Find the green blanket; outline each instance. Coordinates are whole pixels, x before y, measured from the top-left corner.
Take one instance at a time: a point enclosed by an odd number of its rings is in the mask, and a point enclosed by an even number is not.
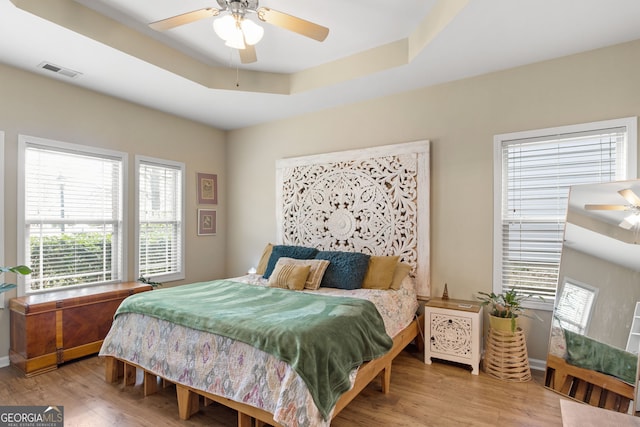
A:
[[[617,377],[630,384],[635,384],[637,365],[637,355],[622,350],[565,329],[564,333],[567,346],[567,362],[575,366],[600,372]]]
[[[374,304],[363,299],[323,296],[221,280],[155,290],[130,296],[120,306],[115,315],[130,312],[143,314],[166,320],[186,327],[209,332],[246,343],[272,355],[289,364],[304,380],[322,416],[327,419],[339,396],[350,388],[349,372],[364,362],[382,356],[392,347],[392,341],[385,331],[383,321]]]

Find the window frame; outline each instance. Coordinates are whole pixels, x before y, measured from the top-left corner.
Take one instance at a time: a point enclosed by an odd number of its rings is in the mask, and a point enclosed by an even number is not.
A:
[[[121,234],[121,253],[119,257],[120,263],[119,278],[106,283],[119,283],[127,280],[128,238],[128,154],[124,152],[91,146],[20,134],[18,138],[18,175],[17,184],[18,188],[17,201],[17,254],[18,264],[31,265],[27,258],[26,225],[26,183],[25,152],[28,147],[43,147],[48,149],[79,153],[83,155],[118,159],[122,166],[122,181],[120,190],[121,206],[121,220],[120,224]],[[105,282],[91,283],[26,292],[26,277],[18,276],[18,296],[31,295],[69,290],[78,288],[96,286],[105,284]]]
[[[182,178],[181,183],[182,198],[181,199],[181,213],[182,217],[180,227],[181,233],[180,242],[181,253],[179,267],[179,271],[173,273],[145,276],[145,278],[161,283],[182,280],[186,277],[185,272],[186,246],[185,247],[186,223],[186,219],[185,215],[186,209],[186,165],[182,162],[175,161],[140,155],[136,155],[134,160],[135,166],[135,210],[134,208],[135,234],[136,238],[134,243],[135,257],[134,271],[136,279],[140,277],[140,204],[140,167],[141,163],[151,164],[180,170]]]
[[[503,175],[502,148],[505,142],[509,141],[548,137],[559,135],[591,131],[602,129],[621,127],[626,127],[627,137],[625,151],[625,173],[623,179],[633,179],[637,177],[637,116],[623,118],[548,128],[517,132],[495,135],[493,151],[494,157],[494,179],[493,188],[494,194],[493,271],[492,290],[496,293],[501,293],[505,291],[502,281],[503,259],[503,236],[502,231],[503,221],[502,217]],[[543,302],[536,299],[531,299],[522,304],[526,308],[550,311],[554,308],[554,298]],[[556,296],[558,287],[556,283]]]
[[[558,286],[559,290],[561,289],[560,298],[556,298],[556,303],[554,307],[554,316],[556,316],[555,321],[560,323],[564,329],[568,329],[573,331],[584,336],[585,331],[589,329],[592,316],[599,294],[599,288],[565,276],[562,281],[562,286]],[[591,294],[592,296],[588,309],[584,311],[585,316],[582,317],[586,322],[578,324],[573,319],[569,319],[557,317],[560,313],[558,312],[562,298],[561,298],[568,286],[578,288]],[[563,321],[571,325],[569,328],[563,325]],[[578,327],[578,331],[574,331],[572,327]]]

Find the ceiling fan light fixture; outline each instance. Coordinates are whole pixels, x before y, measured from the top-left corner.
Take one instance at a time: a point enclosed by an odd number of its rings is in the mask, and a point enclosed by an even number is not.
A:
[[[236,49],[241,50],[246,48],[246,46],[242,38],[242,34],[240,32],[240,37],[233,37],[226,41],[225,44],[227,46]]]
[[[252,21],[238,16],[226,15],[213,21],[213,26],[214,30],[219,37],[226,42],[227,46],[237,49],[246,49],[246,44],[255,46],[262,38],[264,33],[264,29]]]
[[[244,40],[246,44],[250,45],[254,45],[258,43],[262,38],[264,34],[264,29],[260,26],[251,20],[247,19],[243,19],[241,22],[241,28],[244,35]]]
[[[226,42],[225,45],[236,49],[245,49],[246,47],[244,39],[244,36],[239,19],[231,15],[226,15],[213,21],[213,26],[214,30],[219,37]]]
[[[237,27],[235,19],[230,15],[226,15],[213,20],[213,28],[216,34],[222,39],[226,41],[233,37],[233,34],[239,31]]]
[[[624,218],[624,219],[619,225],[623,228],[628,230],[634,227],[636,227],[640,226],[640,213],[634,213],[630,215]]]

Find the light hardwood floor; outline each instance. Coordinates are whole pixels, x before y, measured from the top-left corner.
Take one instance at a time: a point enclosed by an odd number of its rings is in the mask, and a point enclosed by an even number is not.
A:
[[[513,383],[497,380],[481,372],[479,376],[474,376],[466,369],[444,363],[424,364],[418,352],[411,345],[393,362],[391,392],[386,395],[381,393],[379,380],[375,380],[331,422],[333,427],[416,426],[561,426],[560,396],[542,386],[542,375],[534,375],[534,380],[526,383]],[[57,370],[27,379],[12,367],[0,368],[0,405],[64,405],[65,427],[136,426],[236,426],[236,412],[216,404],[204,408],[188,421],[180,421],[174,387],[167,388],[154,395],[143,398],[140,374],[136,386],[111,385],[104,382],[104,361],[96,356],[64,364]]]

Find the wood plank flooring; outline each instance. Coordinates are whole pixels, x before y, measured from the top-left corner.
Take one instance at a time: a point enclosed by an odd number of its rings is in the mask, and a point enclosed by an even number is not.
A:
[[[474,376],[466,369],[445,363],[424,364],[415,348],[409,346],[395,361],[392,369],[391,392],[385,395],[380,392],[380,380],[374,380],[332,423],[332,427],[443,426],[561,426],[560,400],[561,396],[542,387],[542,374],[534,375],[534,380],[526,383],[514,383],[497,380],[481,372],[479,376]],[[104,361],[97,356],[64,364],[54,371],[27,379],[12,367],[0,368],[0,405],[62,405],[64,409],[66,427],[137,426],[237,426],[236,412],[217,404],[203,408],[188,421],[180,421],[174,387],[167,388],[154,395],[143,398],[140,374],[136,385],[132,387],[104,383]]]

